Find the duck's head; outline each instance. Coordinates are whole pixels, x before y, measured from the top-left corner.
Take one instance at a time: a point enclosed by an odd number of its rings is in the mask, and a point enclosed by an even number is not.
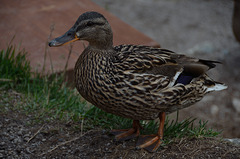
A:
[[[88,41],[90,46],[105,48],[112,47],[112,39],[113,37],[111,28],[108,22],[105,17],[101,14],[97,12],[86,12],[79,16],[79,17],[73,27],[68,30],[65,34],[57,38],[56,38],[49,42],[49,46],[51,47],[55,47],[70,43],[79,40],[84,40]]]

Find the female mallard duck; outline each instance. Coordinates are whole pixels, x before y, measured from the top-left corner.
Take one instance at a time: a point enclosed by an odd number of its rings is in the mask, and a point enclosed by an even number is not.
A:
[[[194,58],[172,52],[168,50],[159,48],[153,48],[148,46],[132,45],[122,45],[113,47],[113,36],[111,28],[104,16],[96,12],[86,12],[80,16],[72,28],[63,35],[49,42],[49,46],[60,46],[64,44],[78,40],[85,40],[89,42],[89,46],[84,50],[78,59],[75,68],[75,79],[76,87],[79,92],[86,100],[105,111],[113,114],[128,118],[133,119],[133,128],[126,130],[118,130],[114,131],[117,140],[126,140],[134,137],[139,136],[139,131],[141,127],[139,120],[151,120],[159,118],[160,122],[157,135],[140,136],[137,144],[137,148],[144,148],[149,151],[156,151],[160,145],[163,137],[163,133],[165,113],[170,113],[189,106],[202,99],[205,94],[212,91],[217,91],[225,89],[225,85],[214,81],[206,75],[206,71],[215,67],[216,61],[211,61]]]

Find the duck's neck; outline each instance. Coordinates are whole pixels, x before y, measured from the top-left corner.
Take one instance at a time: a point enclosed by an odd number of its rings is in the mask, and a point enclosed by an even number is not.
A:
[[[101,41],[102,42],[93,41],[95,42],[89,42],[89,48],[99,50],[108,50],[113,48],[113,44],[112,41],[105,42]]]
[[[108,50],[113,48],[113,35],[111,29],[109,32],[105,32],[104,34],[99,35],[99,38],[98,38],[87,40],[89,43],[89,45],[91,48],[95,48],[101,50]]]

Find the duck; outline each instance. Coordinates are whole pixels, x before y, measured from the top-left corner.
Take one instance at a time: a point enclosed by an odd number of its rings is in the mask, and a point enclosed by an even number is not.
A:
[[[119,116],[133,120],[132,127],[128,129],[112,130],[112,134],[114,134],[117,141],[123,141],[138,137],[136,145],[136,149],[144,149],[150,152],[156,152],[163,142],[164,129],[164,125],[166,114],[188,107],[201,100],[204,96],[210,92],[223,90],[227,88],[226,84],[215,81],[207,75],[207,71],[215,67],[218,61],[200,59],[181,54],[162,48],[156,48],[149,46],[128,44],[124,44],[117,46],[113,46],[113,33],[110,25],[106,18],[100,13],[93,11],[82,13],[73,26],[63,35],[54,39],[49,42],[49,47],[56,47],[80,40],[88,41],[88,45],[80,55],[74,67],[75,77],[75,84],[78,91],[84,99],[106,112]],[[141,124],[139,120],[154,120],[159,119],[159,126],[156,134],[144,135],[140,135]]]

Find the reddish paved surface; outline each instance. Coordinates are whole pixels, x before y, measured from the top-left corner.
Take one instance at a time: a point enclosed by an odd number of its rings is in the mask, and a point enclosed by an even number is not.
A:
[[[97,11],[105,15],[112,27],[114,35],[114,45],[126,43],[127,44],[141,44],[154,46],[159,45],[155,41],[136,30],[94,3],[88,0],[73,0],[69,1],[59,0],[43,0],[39,1],[19,0],[1,0],[0,5],[0,48],[6,48],[6,46],[15,34],[14,44],[19,44],[21,41],[21,46],[27,50],[29,54],[28,59],[30,60],[31,64],[34,69],[42,70],[44,59],[45,46],[50,32],[50,26],[54,23],[54,30],[51,38],[59,36],[67,31],[75,22],[79,15],[87,11]],[[49,53],[52,58],[54,69],[55,72],[63,69],[68,55],[69,45],[67,45],[62,47],[49,49]],[[84,48],[82,42],[74,42],[73,52],[71,55],[68,69],[72,69],[79,55]],[[46,61],[46,70],[50,71],[50,65],[49,54]]]

